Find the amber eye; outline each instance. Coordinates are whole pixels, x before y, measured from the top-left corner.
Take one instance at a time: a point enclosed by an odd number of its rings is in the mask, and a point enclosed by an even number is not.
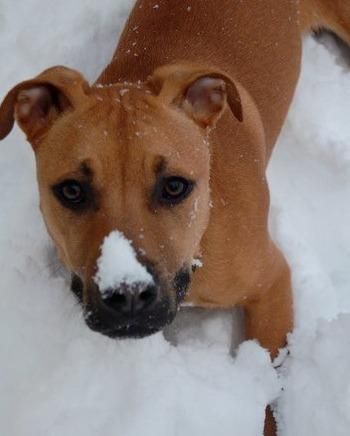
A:
[[[63,206],[73,209],[79,208],[85,205],[88,196],[88,192],[87,188],[83,186],[83,184],[75,180],[67,180],[57,185],[52,188],[56,198],[60,201]]]
[[[192,190],[193,186],[193,182],[187,180],[181,177],[169,177],[164,179],[163,179],[161,195],[160,200],[161,202],[166,204],[173,205],[177,204],[185,199],[189,195]]]
[[[82,188],[79,183],[73,182],[68,182],[61,187],[61,192],[63,197],[68,201],[74,203],[80,202],[82,198],[82,192],[83,194]]]

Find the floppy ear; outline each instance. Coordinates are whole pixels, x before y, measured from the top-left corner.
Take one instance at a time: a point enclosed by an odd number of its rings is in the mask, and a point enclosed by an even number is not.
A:
[[[181,64],[165,65],[155,70],[155,71],[148,81],[150,85],[166,104],[174,104],[181,108],[198,124],[202,127],[214,126],[224,111],[227,104],[238,121],[243,121],[243,117],[241,99],[236,86],[232,79],[224,73],[212,69],[193,65]]]
[[[33,79],[22,82],[16,86],[7,94],[0,107],[0,140],[5,138],[12,130],[15,118],[21,128],[26,133],[28,141],[33,142],[50,128],[52,124],[64,111],[73,109],[82,99],[86,98],[89,86],[81,74],[74,70],[61,66],[57,66],[46,70]]]

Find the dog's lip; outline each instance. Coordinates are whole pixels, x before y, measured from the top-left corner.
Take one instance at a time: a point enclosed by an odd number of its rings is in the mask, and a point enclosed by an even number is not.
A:
[[[141,339],[152,335],[157,333],[161,331],[165,326],[149,326],[145,327],[137,324],[133,324],[131,325],[127,325],[123,327],[119,327],[115,329],[113,328],[111,329],[99,330],[99,332],[111,338],[120,339]]]
[[[169,324],[171,320],[167,321],[164,323],[156,325],[150,324],[146,324],[138,323],[136,319],[135,320],[131,319],[128,323],[124,323],[120,325],[117,325],[109,327],[104,327],[99,324],[99,322],[96,323],[96,318],[91,317],[87,314],[84,314],[85,321],[90,329],[111,338],[120,339],[133,339],[140,339],[154,334],[163,330],[165,326]]]

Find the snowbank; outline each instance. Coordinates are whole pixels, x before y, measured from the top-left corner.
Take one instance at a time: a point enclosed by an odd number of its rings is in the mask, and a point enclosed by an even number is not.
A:
[[[279,402],[279,409],[281,432],[282,436],[308,436],[312,435],[323,436],[335,435],[340,436],[348,436],[350,427],[350,380],[349,376],[350,358],[350,315],[341,315],[338,319],[331,322],[320,321],[317,330],[307,334],[303,331],[297,330],[290,341],[291,356],[286,363],[283,369],[284,381],[284,392]]]

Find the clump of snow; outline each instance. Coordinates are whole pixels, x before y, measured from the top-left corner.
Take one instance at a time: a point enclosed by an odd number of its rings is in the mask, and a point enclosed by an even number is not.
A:
[[[340,436],[349,436],[350,422],[350,379],[349,375],[350,367],[350,315],[340,315],[337,319],[330,322],[319,321],[316,329],[306,334],[303,330],[297,329],[290,339],[290,358],[286,361],[282,371],[284,378],[284,390],[279,403],[279,419],[282,436],[308,436],[312,435],[323,436],[335,435]]]
[[[112,290],[119,288],[121,284],[135,284],[135,283],[147,285],[153,283],[153,279],[151,275],[141,263],[137,260],[135,251],[131,244],[120,231],[113,231],[105,238],[101,247],[101,255],[97,261],[97,272],[95,277],[95,281],[99,288],[103,296]]]
[[[129,92],[129,89],[125,88],[123,90],[122,88],[119,92],[120,95],[123,96]]]
[[[203,267],[203,263],[200,259],[196,258],[195,257],[192,261],[192,267],[195,268],[199,268]]]
[[[0,434],[21,436],[72,435],[175,436],[233,436],[261,436],[265,405],[281,394],[275,403],[280,425],[280,436],[348,436],[350,425],[349,399],[350,265],[350,153],[350,97],[350,75],[325,48],[308,38],[304,46],[303,72],[291,113],[273,156],[269,171],[272,204],[271,227],[275,238],[286,254],[292,268],[295,297],[296,331],[290,337],[290,353],[277,375],[265,352],[254,341],[240,345],[234,360],[228,353],[232,339],[232,315],[227,311],[220,312],[185,309],[176,317],[176,347],[167,342],[161,334],[138,341],[113,341],[88,329],[83,321],[82,312],[69,291],[69,283],[48,251],[49,241],[39,213],[33,153],[17,128],[0,146],[0,262],[1,270],[0,293]],[[3,0],[0,11],[0,50],[6,62],[0,70],[0,96],[16,83],[52,65],[63,64],[78,68],[92,80],[113,53],[117,36],[134,0],[84,0],[53,2],[30,0],[23,2]]]

